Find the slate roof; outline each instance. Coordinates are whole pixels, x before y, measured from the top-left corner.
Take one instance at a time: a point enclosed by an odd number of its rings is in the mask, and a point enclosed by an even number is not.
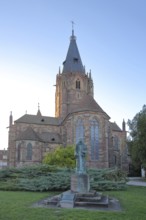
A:
[[[29,126],[26,130],[22,132],[17,136],[16,140],[30,140],[43,142],[48,143],[61,143],[61,138],[59,134],[57,133],[48,132],[44,132],[40,134],[39,134],[33,130],[33,128]]]
[[[66,59],[63,63],[63,69],[62,73],[66,73],[70,72],[75,73],[80,72],[78,73],[83,73],[85,72],[84,69],[81,58],[79,52],[76,42],[76,37],[74,35],[74,30],[72,30],[72,36],[70,38],[70,43],[66,58]]]
[[[17,140],[30,140],[39,141],[43,141],[35,131],[30,127],[29,127],[24,131],[22,132],[18,135]]]
[[[26,114],[24,115],[20,118],[15,121],[17,123],[23,123],[32,124],[47,125],[59,125],[61,123],[61,119],[53,117],[44,116],[38,115],[32,115]]]
[[[44,133],[40,134],[41,140],[42,138],[44,142],[49,142],[49,143],[51,142],[54,143],[52,142],[57,143],[61,143],[61,139],[60,134],[56,133],[48,132],[42,132]]]
[[[120,131],[121,132],[122,131],[118,125],[117,126],[116,122],[111,122],[112,130],[115,131]]]
[[[94,99],[91,95],[84,95],[84,96],[76,106],[72,109],[70,113],[84,111],[89,111],[100,112],[105,114],[110,118],[103,110]]]

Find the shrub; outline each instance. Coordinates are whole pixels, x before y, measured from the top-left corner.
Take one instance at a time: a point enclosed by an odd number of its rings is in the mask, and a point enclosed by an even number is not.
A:
[[[74,169],[47,165],[48,164],[43,164],[41,165],[29,166],[18,168],[12,168],[1,170],[0,171],[0,189],[3,190],[16,190],[37,191],[55,191],[59,190],[62,191],[70,189],[70,181],[72,173],[74,173]],[[125,189],[126,185],[126,174],[120,170],[118,169],[90,169],[89,168],[88,173],[90,177],[90,183],[91,189],[98,190],[98,191],[105,190],[118,190]]]
[[[74,154],[75,148],[74,146],[68,146],[66,147],[60,147],[56,148],[56,150],[54,152],[48,153],[45,157],[43,161],[44,164],[55,165],[61,167],[74,168],[75,166],[75,158]]]

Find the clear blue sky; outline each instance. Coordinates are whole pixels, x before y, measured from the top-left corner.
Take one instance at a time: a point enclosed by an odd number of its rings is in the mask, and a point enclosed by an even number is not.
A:
[[[120,128],[124,117],[125,121],[133,118],[136,113],[140,111],[143,105],[146,104],[146,0],[0,0],[0,103],[0,149],[7,148],[8,139],[7,136],[10,111],[13,111],[14,121],[26,113],[31,114],[36,114],[38,102],[40,103],[40,108],[43,115],[50,116],[54,116],[55,87],[53,87],[59,67],[65,59],[69,44],[69,38],[71,34],[71,21],[75,21],[75,34],[77,37],[77,43],[83,63],[86,67],[86,71],[91,70],[94,83],[94,96],[99,105],[102,107],[111,118],[111,121],[116,121]]]

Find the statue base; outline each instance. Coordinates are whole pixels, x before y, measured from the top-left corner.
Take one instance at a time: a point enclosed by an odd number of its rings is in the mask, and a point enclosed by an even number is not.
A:
[[[90,186],[89,175],[85,174],[73,174],[71,177],[71,192],[80,193],[85,193],[89,192],[90,188]]]

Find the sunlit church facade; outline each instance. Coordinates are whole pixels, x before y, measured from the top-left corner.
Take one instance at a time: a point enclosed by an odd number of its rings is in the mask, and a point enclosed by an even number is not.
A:
[[[94,86],[91,71],[86,72],[82,62],[76,42],[76,38],[74,34],[74,30],[72,30],[72,34],[70,38],[70,42],[66,58],[63,64],[62,72],[60,69],[56,77],[55,110],[55,117],[43,116],[39,108],[36,115],[26,114],[13,122],[13,117],[11,113],[9,123],[9,135],[8,158],[8,165],[17,167],[21,166],[41,163],[46,154],[53,151],[56,147],[61,146],[67,147],[70,145],[76,145],[80,139],[86,144],[88,152],[87,155],[87,166],[91,168],[105,168],[118,166],[124,170],[128,168],[127,158],[126,137],[125,122],[122,123],[122,129],[115,123],[110,122],[110,118],[106,112],[101,108],[94,98]]]

